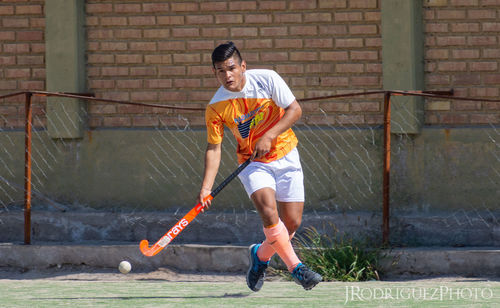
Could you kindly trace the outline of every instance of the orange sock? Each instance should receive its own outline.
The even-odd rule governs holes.
[[[257,255],[260,261],[264,262],[268,262],[276,252],[275,251],[273,247],[269,244],[269,241],[265,240],[264,240],[259,248],[257,252]],[[291,234],[290,233],[289,240],[291,241],[295,234],[295,232]]]
[[[300,261],[294,251],[290,241],[290,237],[286,228],[281,219],[278,224],[269,228],[264,228],[264,233],[266,237],[266,240],[268,243],[280,257],[286,265],[289,271],[292,272],[295,268],[300,262]],[[258,251],[257,254],[259,256]]]

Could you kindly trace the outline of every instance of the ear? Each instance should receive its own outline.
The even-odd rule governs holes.
[[[245,72],[246,70],[246,61],[244,60],[242,60],[241,65],[242,71]]]

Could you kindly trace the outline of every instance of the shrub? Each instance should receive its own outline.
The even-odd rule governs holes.
[[[313,227],[308,227],[303,234],[295,237],[293,241],[298,251],[299,256],[304,263],[313,270],[322,275],[325,281],[339,280],[340,281],[353,281],[380,280],[377,270],[377,264],[380,254],[380,249],[368,248],[363,241],[349,239],[345,236],[337,237],[335,233],[333,237],[322,235]]]

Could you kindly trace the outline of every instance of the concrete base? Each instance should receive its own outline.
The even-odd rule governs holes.
[[[10,267],[28,269],[45,269],[65,265],[84,265],[100,268],[116,268],[121,260],[127,260],[131,262],[134,270],[142,271],[168,267],[183,271],[218,272],[245,272],[248,265],[248,246],[204,245],[172,245],[154,257],[149,258],[142,255],[139,250],[138,243],[130,244],[54,245],[47,244],[37,245],[21,245],[9,243],[0,244],[0,267]],[[445,275],[483,277],[500,276],[500,249],[488,247],[468,248],[441,248],[421,248],[395,249],[383,252],[384,257],[380,265],[383,277],[396,277],[412,275],[425,276]],[[273,258],[273,267],[282,266]]]
[[[32,244],[43,242],[53,242],[90,243],[98,241],[107,242],[138,242],[143,239],[156,240],[172,227],[185,213],[151,212],[120,213],[110,212],[74,212],[32,211]],[[492,214],[479,216],[477,212],[472,214],[460,213],[444,213],[439,216],[394,213],[390,221],[390,243],[395,246],[415,247],[434,246],[460,247],[465,246],[500,246],[500,227]],[[200,215],[175,240],[175,244],[193,244],[198,243],[224,245],[247,245],[264,239],[261,221],[257,213],[249,211],[241,213],[232,213],[211,211]],[[347,234],[349,238],[356,238],[369,241],[369,246],[378,247],[381,242],[382,218],[379,212],[326,213],[304,213],[301,229],[297,230],[299,235],[308,227],[314,227],[322,234],[326,234],[330,237]],[[0,242],[21,242],[24,238],[24,217],[22,211],[0,212]],[[481,217],[490,217],[489,221]]]

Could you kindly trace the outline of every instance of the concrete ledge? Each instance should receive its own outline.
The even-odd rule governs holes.
[[[219,272],[245,272],[248,264],[248,247],[244,246],[216,245],[172,245],[156,256],[149,258],[142,255],[139,250],[138,243],[131,244],[57,245],[20,245],[8,243],[0,244],[0,267],[11,267],[27,269],[41,269],[55,267],[62,265],[84,265],[100,268],[116,268],[121,260],[129,260],[136,271],[152,270],[162,267],[171,267],[182,271]],[[380,264],[384,276],[391,277],[414,275],[423,276],[449,275],[483,277],[500,276],[500,248],[486,247],[470,248],[424,247],[418,248],[394,249],[385,252],[385,257]],[[273,257],[273,266],[280,266],[278,262]]]

